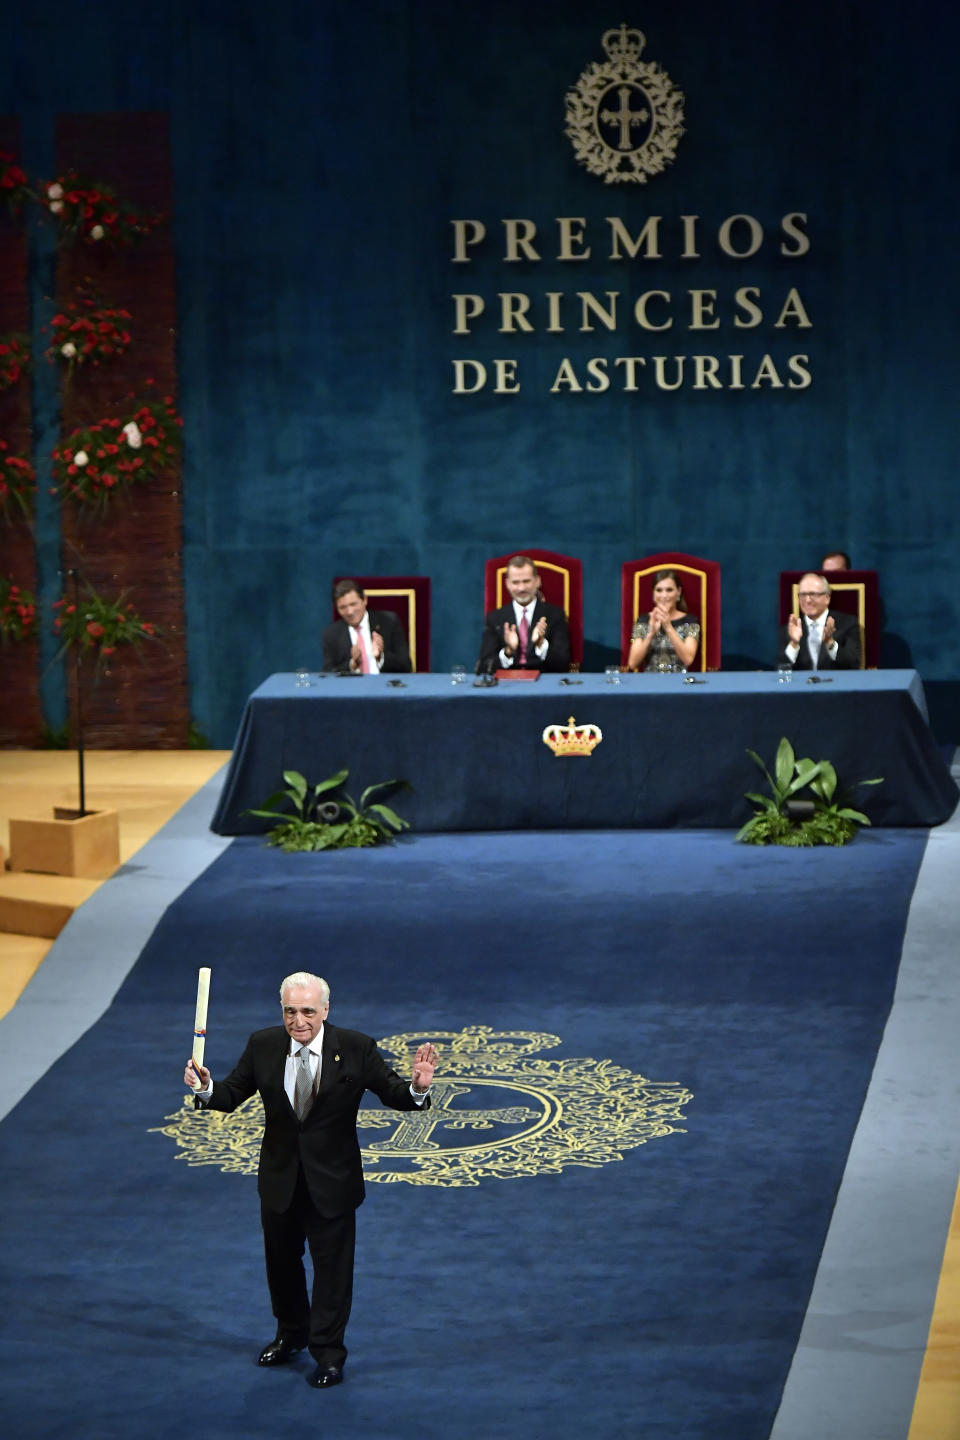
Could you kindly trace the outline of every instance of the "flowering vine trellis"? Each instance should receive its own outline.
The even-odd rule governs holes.
[[[126,323],[132,320],[131,312],[123,308],[105,305],[93,297],[81,294],[70,304],[54,316],[51,322],[52,343],[47,352],[48,360],[63,364],[68,371],[87,362],[95,366],[122,356],[130,345],[131,335]]]
[[[53,450],[54,474],[61,494],[83,504],[106,507],[114,493],[140,481],[145,481],[170,469],[178,460],[182,444],[182,421],[174,407],[171,396],[155,402],[130,401],[121,413],[74,431]]]
[[[81,241],[92,244],[129,244],[149,234],[163,220],[160,215],[143,211],[117,195],[113,188],[99,181],[84,180],[72,170],[43,186],[43,201],[45,208],[58,224],[62,239],[68,242]]]
[[[178,464],[182,447],[182,423],[171,396],[130,396],[109,415],[75,429],[53,450],[54,491],[78,504],[104,511],[116,492],[167,473]],[[16,218],[28,204],[35,204],[57,225],[59,248],[80,244],[105,248],[136,243],[150,234],[165,217],[134,205],[105,182],[82,177],[72,169],[34,187],[13,154],[0,150],[0,202]],[[94,657],[100,674],[118,647],[138,644],[161,634],[157,627],[139,614],[127,590],[110,597],[85,584],[80,595],[64,596],[53,605],[53,628],[60,641],[60,656],[71,647]],[[80,367],[96,366],[122,358],[131,344],[132,314],[94,293],[88,280],[50,321],[47,358],[72,373]],[[32,512],[36,478],[31,462],[0,437],[0,523]],[[0,643],[31,639],[40,621],[34,595],[9,576],[0,576]],[[0,394],[21,382],[32,367],[30,335],[17,332],[0,336]]]
[[[98,670],[120,645],[137,645],[145,639],[157,639],[159,633],[153,624],[142,619],[131,602],[127,600],[128,590],[111,599],[100,594],[89,584],[75,600],[65,594],[52,606],[55,612],[54,629],[62,642],[61,653],[74,646],[82,652],[95,652]]]
[[[36,198],[25,173],[16,160],[15,155],[0,149],[0,196],[11,211],[17,211],[28,201]]]
[[[11,332],[0,336],[0,393],[12,388],[28,375],[31,367],[30,336],[22,332]]]
[[[36,621],[36,608],[34,596],[32,592],[14,582],[11,577],[0,576],[0,643],[22,640],[34,632]]]
[[[28,517],[32,510],[35,487],[35,473],[32,465],[26,457],[12,452],[7,442],[0,437],[0,520],[9,521],[16,513]]]

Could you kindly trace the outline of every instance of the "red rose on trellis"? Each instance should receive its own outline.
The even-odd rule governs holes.
[[[16,584],[10,578],[0,576],[0,642],[17,641],[27,637],[35,630],[36,618],[35,598],[31,592]]]
[[[0,519],[8,520],[17,509],[26,517],[31,513],[35,483],[35,473],[30,461],[23,456],[12,453],[7,442],[0,438]]]
[[[130,312],[124,309],[104,306],[89,296],[81,296],[52,318],[51,325],[53,343],[47,351],[47,358],[52,362],[61,362],[70,369],[85,362],[97,365],[123,355],[130,343],[130,333],[125,323],[132,318]]]
[[[164,219],[161,215],[142,211],[117,195],[112,188],[99,182],[83,180],[73,170],[44,186],[42,198],[44,206],[58,223],[62,239],[68,243],[80,240],[93,244],[131,243],[150,233]]]
[[[177,414],[170,396],[160,401],[147,403],[131,401],[120,417],[108,417],[93,425],[75,430],[53,450],[54,472],[60,493],[81,503],[106,507],[115,492],[165,473],[177,465],[182,447],[182,420]]]
[[[132,602],[127,601],[127,590],[114,599],[107,599],[87,584],[77,602],[65,595],[52,606],[55,612],[54,630],[62,641],[61,654],[72,646],[79,646],[82,651],[96,652],[97,667],[120,646],[129,644],[138,645],[143,639],[158,639],[158,631],[152,623],[141,619]]]
[[[0,336],[0,393],[11,388],[29,373],[31,363],[30,336],[21,332],[11,332]]]
[[[34,198],[33,193],[28,183],[26,175],[11,153],[0,150],[0,199],[4,199],[11,210],[18,210],[26,200]]]

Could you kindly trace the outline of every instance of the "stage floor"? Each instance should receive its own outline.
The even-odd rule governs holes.
[[[118,808],[121,821],[121,859],[125,864],[228,759],[228,752],[96,752],[88,762],[88,805]],[[960,1329],[960,1201],[954,1211],[925,1361],[907,1440],[947,1440],[960,1435],[960,1373],[955,1338]],[[0,818],[0,843],[6,843],[9,815],[43,814],[53,804],[70,803],[74,797],[75,756],[64,752],[0,752],[0,792],[4,796]],[[922,931],[925,907],[939,905],[941,914],[929,916],[930,925],[919,945],[955,944],[956,929],[942,914],[944,888],[937,884],[925,892],[922,871],[909,922]],[[808,1356],[818,1363],[831,1348],[842,1349],[847,1326],[856,1330],[855,1317],[836,1314],[833,1342],[825,1332],[823,1314],[811,1316],[812,1328],[806,1337]],[[960,824],[957,817],[931,836],[931,857],[940,873],[954,866],[960,853]],[[11,965],[7,982],[11,1005],[40,963],[49,945],[12,937],[11,948],[29,970],[18,987]],[[776,1437],[805,1433],[789,1426],[803,1414],[802,1397],[794,1404],[792,1416],[783,1412],[772,1434]],[[830,1240],[823,1256],[834,1268],[855,1265],[855,1258],[830,1252]],[[873,1188],[883,1176],[879,1148],[876,1167],[866,1158]],[[70,925],[56,943],[61,960],[70,951]],[[844,1431],[844,1440],[874,1440],[849,1424]],[[7,971],[5,941],[0,938],[0,969]],[[828,1419],[814,1432],[826,1437],[833,1433]],[[953,1074],[944,1076],[944,1091],[955,1091]],[[956,1007],[955,996],[942,996],[943,1005]],[[898,995],[898,1000],[914,1002],[915,994]],[[846,1180],[836,1209],[843,1209]],[[894,1029],[897,1005],[887,1030]],[[795,1380],[803,1384],[801,1363]]]
[[[85,758],[86,808],[116,810],[119,816],[121,865],[129,861],[206,782],[230,760],[229,750],[189,750],[185,751],[90,751]],[[77,759],[75,751],[41,750],[0,750],[0,848],[9,855],[9,818],[48,818],[54,806],[77,806]],[[0,932],[0,1017],[11,1008],[54,942],[39,937]],[[42,877],[42,887],[55,901],[59,883],[56,876]]]

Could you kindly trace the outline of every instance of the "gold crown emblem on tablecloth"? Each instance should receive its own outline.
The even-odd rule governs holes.
[[[596,724],[590,723],[578,725],[572,715],[565,726],[555,723],[544,728],[541,740],[558,756],[589,756],[602,741],[602,732]]]

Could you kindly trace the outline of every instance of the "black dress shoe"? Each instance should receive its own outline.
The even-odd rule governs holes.
[[[274,1340],[262,1351],[258,1358],[257,1365],[266,1367],[281,1365],[289,1362],[305,1348],[306,1341],[295,1338],[288,1334],[278,1334]]]
[[[315,1388],[327,1388],[341,1383],[343,1378],[343,1371],[342,1366],[327,1364],[318,1364],[313,1372],[307,1376],[307,1383]]]

